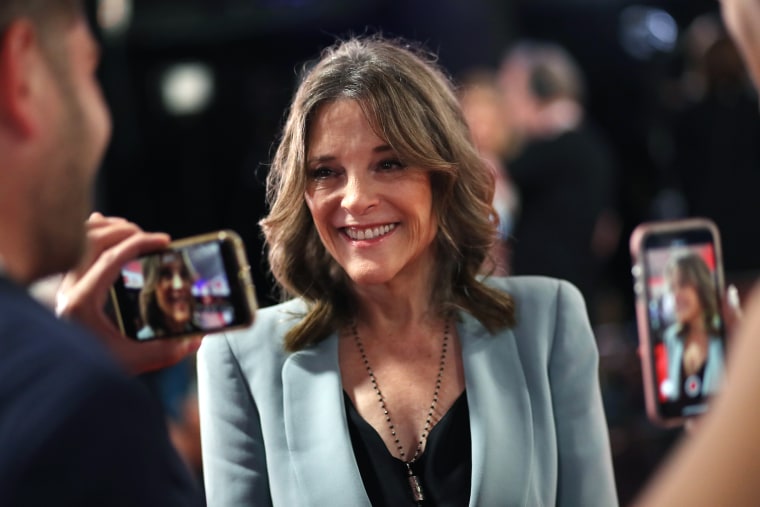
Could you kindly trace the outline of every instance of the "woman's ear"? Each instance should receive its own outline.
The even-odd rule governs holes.
[[[48,65],[43,54],[38,33],[31,21],[22,19],[10,24],[0,38],[0,121],[4,127],[22,137],[32,136],[37,132],[42,120],[40,113],[44,109],[39,102],[46,90],[43,89],[41,80],[45,78],[45,73],[49,73]]]

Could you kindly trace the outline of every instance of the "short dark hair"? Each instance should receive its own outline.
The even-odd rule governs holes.
[[[526,40],[518,43],[507,51],[502,62],[518,61],[522,63],[528,71],[530,92],[541,102],[547,102],[554,99],[565,98],[583,103],[586,95],[586,86],[583,72],[577,61],[566,48],[557,43],[533,40]]]
[[[47,28],[52,21],[66,20],[70,20],[84,12],[84,4],[82,0],[0,0],[0,33],[3,33],[13,21],[22,18],[27,18],[37,25],[43,28]]]
[[[8,27],[15,21],[21,19],[28,19],[34,24],[38,31],[42,51],[55,72],[62,76],[67,67],[66,59],[61,55],[59,35],[59,29],[74,21],[80,16],[84,15],[84,0],[0,0],[0,37],[4,34]]]

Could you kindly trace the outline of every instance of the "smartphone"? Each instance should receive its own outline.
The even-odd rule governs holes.
[[[646,222],[635,228],[630,238],[630,250],[633,263],[632,269],[644,389],[648,418],[657,424],[668,427],[680,425],[688,418],[702,414],[707,410],[710,400],[718,391],[723,377],[726,340],[725,325],[722,312],[722,303],[724,295],[724,278],[719,230],[711,220],[702,218],[694,218],[671,221]]]
[[[250,326],[253,322],[257,304],[249,265],[242,240],[234,231],[224,230],[174,241],[166,249],[140,256],[121,267],[120,276],[110,290],[113,318],[124,335],[136,340],[148,340],[211,333]]]

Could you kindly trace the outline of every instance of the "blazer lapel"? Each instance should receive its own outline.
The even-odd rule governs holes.
[[[472,448],[472,477],[470,505],[526,505],[528,492],[529,473],[532,468],[532,448],[533,434],[531,409],[526,382],[513,332],[509,329],[493,336],[471,315],[462,312],[462,320],[458,327],[462,348],[465,378],[470,417]]]
[[[282,372],[285,433],[293,467],[301,492],[302,505],[325,506],[370,506],[354,456],[346,420],[338,358],[337,335],[333,335],[313,348],[295,353],[284,363]]]

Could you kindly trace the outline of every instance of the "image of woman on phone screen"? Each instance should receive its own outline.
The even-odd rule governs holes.
[[[664,275],[674,300],[675,322],[665,330],[664,339],[668,361],[668,381],[662,390],[664,395],[671,401],[685,401],[716,392],[722,376],[723,346],[720,337],[720,320],[715,292],[715,284],[709,268],[704,260],[694,252],[675,256],[666,267]]]
[[[193,280],[192,270],[189,261],[184,258],[182,254],[175,252],[169,252],[159,256],[149,257],[143,263],[143,270],[145,282],[139,296],[140,304],[140,311],[144,326],[137,333],[138,339],[146,339],[164,335],[199,330],[193,321],[195,303],[191,291]]]

